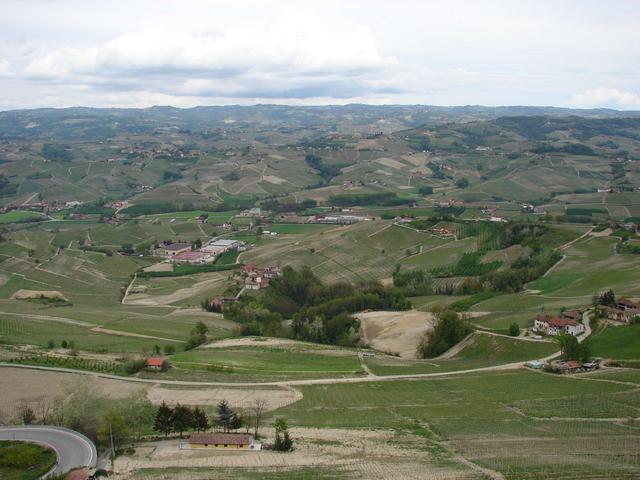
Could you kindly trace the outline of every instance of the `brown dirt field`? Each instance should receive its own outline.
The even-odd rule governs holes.
[[[402,358],[415,358],[417,344],[425,332],[434,329],[434,319],[432,313],[413,310],[405,312],[393,312],[381,311],[362,313],[355,315],[361,321],[361,332],[363,340],[372,347],[378,350],[389,352],[398,352]]]
[[[172,271],[173,269],[173,264],[166,262],[161,262],[150,266],[143,269],[144,272],[161,272]]]
[[[53,299],[57,298],[65,301],[69,301],[61,292],[57,291],[40,291],[32,290],[20,289],[13,294],[11,299],[23,300],[28,299],[42,298],[41,297]]]
[[[165,306],[197,295],[205,292],[221,282],[227,280],[219,275],[209,279],[201,280],[188,287],[180,288],[169,294],[154,295],[150,294],[132,294],[127,297],[126,304],[131,305],[156,306]],[[206,276],[211,277],[211,273]]]
[[[253,388],[249,389],[225,387],[221,388],[179,389],[168,388],[160,385],[155,385],[147,391],[147,396],[152,403],[159,404],[164,401],[172,406],[178,403],[189,405],[216,405],[222,400],[226,400],[235,407],[250,411],[256,399],[263,399],[267,402],[266,407],[268,411],[288,405],[302,399],[302,392],[292,388],[268,388],[259,389]]]
[[[392,431],[374,430],[292,428],[290,432],[295,441],[295,451],[285,454],[269,451],[245,452],[218,450],[179,450],[179,440],[156,442],[153,450],[146,447],[137,450],[133,456],[118,457],[114,464],[114,471],[119,474],[116,478],[126,478],[137,469],[177,467],[190,468],[258,469],[266,471],[316,467],[323,467],[352,473],[353,478],[448,480],[453,479],[478,479],[479,475],[462,465],[442,466],[431,462],[423,438],[404,433],[400,436]],[[202,478],[202,473],[191,472],[187,470],[176,479],[191,479]],[[269,428],[263,428],[262,434],[272,434]],[[211,476],[215,471],[207,470]]]
[[[258,339],[251,337],[245,337],[241,338],[230,338],[210,343],[200,347],[201,348],[220,348],[242,346],[248,346],[265,347],[297,345],[303,346],[310,345],[299,341],[282,338],[275,338],[261,337]]]
[[[56,398],[64,395],[67,387],[78,381],[89,381],[93,389],[106,396],[114,398],[123,398],[148,387],[125,381],[101,378],[90,378],[69,373],[33,370],[21,368],[1,367],[0,372],[0,417],[0,422],[15,419],[17,407],[24,401],[29,403],[40,404],[44,402],[52,403]]]
[[[113,335],[120,336],[141,338],[145,338],[161,340],[166,341],[173,341],[177,342],[186,343],[184,340],[174,339],[167,338],[134,333],[108,329],[100,327],[91,328],[91,331]]]
[[[407,165],[403,164],[403,163],[391,158],[382,157],[374,161],[385,166],[400,170],[408,168],[407,167]]]

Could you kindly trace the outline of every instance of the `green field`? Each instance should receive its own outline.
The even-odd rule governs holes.
[[[31,222],[39,220],[44,218],[42,214],[36,212],[28,211],[13,211],[1,214],[0,215],[0,224],[17,223]]]
[[[615,420],[598,421],[621,401],[638,400],[633,386],[596,381],[585,381],[533,372],[520,371],[417,381],[405,381],[301,387],[304,399],[276,412],[294,425],[321,428],[364,429],[391,429],[402,435],[417,433],[430,442],[429,452],[440,451],[442,456],[452,459],[451,450],[462,453],[467,459],[503,474],[508,479],[621,478],[626,475],[632,478],[640,474],[638,459],[640,436],[636,430],[619,424]],[[556,416],[553,410],[536,411],[538,405],[546,406],[563,405]],[[560,417],[550,421],[547,416]]]
[[[219,348],[199,348],[195,350],[178,354],[171,357],[171,361],[179,370],[191,370],[200,375],[206,374],[221,381],[239,381],[251,379],[255,380],[313,378],[354,376],[363,374],[356,352],[351,350],[343,350],[318,347],[311,344],[297,344],[293,346],[273,347],[262,347],[258,341],[255,345]],[[181,372],[174,371],[169,373],[173,377],[181,376]],[[185,372],[186,376],[193,372]]]
[[[412,374],[421,373],[437,373],[470,369],[543,358],[558,351],[558,346],[554,343],[524,341],[502,336],[496,336],[476,332],[469,342],[459,353],[448,359],[431,359],[416,361],[395,359],[390,357],[368,357],[365,362],[373,372],[378,375]]]
[[[50,449],[31,443],[11,441],[0,441],[0,477],[4,480],[33,480],[38,479],[49,471],[56,464],[56,454]]]
[[[640,323],[635,325],[608,327],[602,332],[595,335],[588,341],[594,355],[606,358],[626,360],[640,360]]]

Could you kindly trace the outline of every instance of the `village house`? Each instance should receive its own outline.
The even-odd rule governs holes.
[[[572,361],[562,361],[558,362],[554,365],[554,369],[559,373],[564,374],[578,373],[579,372],[584,371],[582,363],[576,361],[570,360]]]
[[[236,297],[222,297],[220,298],[215,298],[209,301],[209,307],[211,311],[218,312],[223,312],[225,305],[237,302]]]
[[[163,251],[163,255],[167,257],[172,257],[181,253],[186,252],[191,250],[191,244],[185,243],[172,243],[161,246],[161,250]]]
[[[630,324],[635,317],[640,316],[640,302],[636,302],[625,298],[620,298],[614,307],[609,307],[611,306],[604,307],[604,313],[608,319]]]
[[[269,279],[263,276],[259,275],[249,275],[245,280],[244,285],[246,289],[251,290],[258,290],[268,287],[269,283]]]
[[[580,321],[582,318],[582,312],[581,312],[577,310],[567,310],[569,311],[565,311],[560,314],[560,318],[572,320],[576,321]]]
[[[149,357],[146,362],[146,368],[152,370],[162,370],[164,362],[165,362],[164,358],[160,357]]]
[[[585,330],[584,325],[576,320],[573,320],[568,318],[554,317],[547,315],[539,315],[534,321],[534,325],[533,330],[539,333],[551,336],[556,336],[562,333],[575,336],[582,334]]]
[[[195,432],[189,438],[188,443],[190,448],[207,448],[230,449],[257,450],[261,450],[261,444],[255,441],[252,435],[245,433],[223,433],[215,432],[209,433]]]

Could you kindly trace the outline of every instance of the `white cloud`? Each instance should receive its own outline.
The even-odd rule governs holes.
[[[6,15],[0,15],[0,108],[82,105],[110,106],[166,104],[187,105],[222,103],[406,103],[503,105],[507,104],[605,106],[638,109],[636,89],[640,81],[640,60],[635,45],[640,44],[640,8],[635,0],[618,0],[615,10],[600,2],[537,0],[514,2],[507,0],[401,0],[394,2],[379,0],[236,0],[224,4],[207,0],[115,0],[88,5],[86,0],[31,1],[27,0],[2,0]]]
[[[640,95],[631,92],[621,91],[614,88],[608,88],[603,87],[587,90],[573,96],[570,102],[571,106],[583,108],[611,108],[627,110],[634,109],[640,109]]]
[[[0,59],[0,77],[7,76],[9,75],[10,71],[10,65],[9,61],[4,59]]]
[[[331,30],[322,22],[312,17],[304,15],[282,21],[277,24],[265,23],[249,25],[231,25],[221,29],[206,31],[183,31],[151,30],[123,34],[97,47],[80,49],[74,48],[62,48],[33,59],[25,69],[25,74],[41,79],[58,79],[73,74],[102,76],[144,73],[202,73],[235,74],[252,71],[265,71],[313,75],[317,72],[322,73],[332,72],[347,74],[374,70],[395,64],[394,58],[382,56],[378,51],[371,33],[364,28],[358,28],[345,32]]]

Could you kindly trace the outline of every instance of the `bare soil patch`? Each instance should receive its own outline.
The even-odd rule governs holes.
[[[424,447],[424,439],[410,434],[403,434],[401,439],[394,431],[378,430],[292,428],[290,432],[296,443],[295,451],[285,454],[269,451],[247,451],[243,452],[223,450],[179,450],[180,440],[154,442],[155,449],[144,448],[136,449],[135,455],[118,457],[113,466],[119,478],[125,478],[139,468],[199,468],[250,469],[268,471],[293,470],[297,468],[325,467],[339,471],[351,472],[353,478],[407,479],[442,480],[480,478],[465,466],[435,464]],[[186,479],[203,478],[196,473],[187,471],[181,476],[171,478]],[[267,427],[260,432],[267,435],[271,433]],[[273,442],[272,438],[266,437],[265,442]],[[210,471],[210,475],[215,476],[215,471]]]
[[[391,158],[389,158],[384,157],[376,160],[376,162],[385,166],[400,170],[404,169],[408,166],[404,164],[403,163]]]
[[[163,272],[172,271],[173,269],[173,264],[166,262],[161,262],[150,266],[143,269],[144,272]]]
[[[78,381],[85,381],[90,382],[92,390],[96,391],[103,395],[113,398],[123,398],[148,387],[130,382],[103,378],[91,378],[70,373],[34,370],[22,368],[0,367],[0,376],[0,422],[10,422],[16,420],[17,409],[22,402],[27,402],[37,411],[37,405],[52,404],[56,398],[64,396],[69,386]]]
[[[59,299],[65,301],[69,301],[61,292],[53,290],[45,291],[28,290],[24,289],[20,289],[12,295],[11,299],[23,300],[30,299],[44,298],[51,299]]]
[[[155,385],[147,391],[147,396],[152,403],[157,404],[164,402],[171,405],[179,404],[194,405],[217,405],[221,400],[226,400],[236,408],[250,410],[256,400],[262,399],[266,401],[266,410],[273,410],[293,403],[302,399],[302,393],[298,390],[291,388],[265,388],[261,389],[253,388],[233,388],[229,387],[219,388],[182,389],[169,388],[159,385]]]
[[[355,316],[361,321],[361,334],[364,341],[375,349],[388,352],[395,352],[404,358],[415,358],[417,344],[424,333],[433,329],[434,325],[434,318],[431,313],[414,310],[404,312],[396,312],[380,311],[361,313]]]
[[[263,175],[262,179],[270,183],[278,185],[283,184],[287,182],[288,181],[280,177],[272,175]]]
[[[243,346],[270,347],[279,346],[305,345],[305,343],[294,340],[282,338],[269,338],[261,337],[259,338],[247,337],[241,338],[230,338],[217,341],[207,344],[199,348],[221,348]]]

